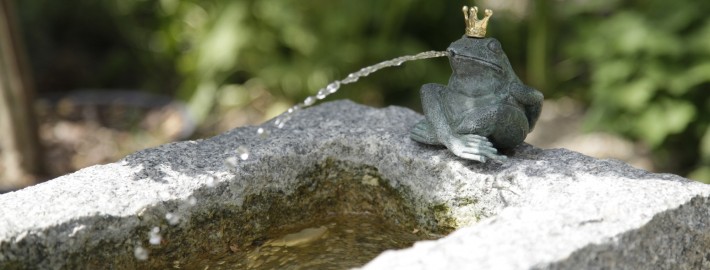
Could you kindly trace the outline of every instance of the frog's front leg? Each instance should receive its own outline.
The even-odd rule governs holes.
[[[422,143],[434,145],[444,145],[453,153],[462,158],[484,162],[489,158],[498,160],[502,160],[507,157],[497,154],[497,151],[486,137],[474,134],[457,134],[452,131],[449,121],[445,115],[441,97],[442,92],[446,90],[445,86],[437,84],[424,84],[421,89],[422,102],[425,118],[414,126],[409,136],[414,140]]]

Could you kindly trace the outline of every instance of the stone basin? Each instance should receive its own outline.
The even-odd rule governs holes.
[[[163,268],[208,269],[231,268],[221,261],[236,257],[243,258],[239,266],[268,268],[270,262],[295,269],[310,267],[295,260],[273,261],[252,254],[274,254],[296,246],[312,248],[321,246],[340,224],[352,226],[343,230],[358,235],[373,231],[386,239],[392,234],[406,233],[389,250],[353,265],[330,265],[334,268],[360,267],[370,269],[710,269],[710,186],[672,175],[650,173],[614,160],[600,160],[562,149],[543,150],[524,144],[505,153],[509,160],[482,164],[457,158],[442,148],[418,144],[408,139],[408,131],[422,116],[408,109],[396,107],[377,109],[337,100],[299,112],[280,130],[269,121],[260,127],[242,127],[209,139],[173,143],[134,153],[115,163],[95,166],[19,191],[0,195],[0,269],[93,269],[102,268],[125,269]],[[259,135],[258,128],[267,129],[269,136]],[[354,246],[345,253],[363,248]]]

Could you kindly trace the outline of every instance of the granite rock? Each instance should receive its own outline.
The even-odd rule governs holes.
[[[145,242],[146,229],[166,223],[165,214],[179,214],[181,228],[190,228],[190,213],[209,212],[216,207],[244,207],[247,196],[266,191],[276,191],[287,196],[296,192],[305,169],[329,160],[374,168],[386,184],[401,193],[420,224],[429,228],[452,227],[460,229],[439,240],[418,242],[412,248],[385,252],[363,267],[369,269],[710,269],[710,186],[669,174],[656,174],[634,168],[616,160],[600,160],[562,149],[543,150],[524,144],[505,153],[508,161],[481,163],[456,158],[444,148],[419,144],[408,139],[409,130],[422,116],[408,109],[395,107],[376,109],[344,101],[327,103],[299,112],[280,130],[270,121],[260,126],[242,127],[206,140],[178,142],[136,152],[115,163],[95,166],[34,186],[0,196],[0,268],[86,268],[87,250],[110,247],[116,259],[133,260],[133,248]],[[256,133],[259,128],[267,129],[269,136],[264,138]],[[238,158],[245,148],[248,153],[247,159]]]

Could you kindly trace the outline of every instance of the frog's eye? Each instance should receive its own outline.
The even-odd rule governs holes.
[[[488,49],[495,53],[501,53],[502,51],[502,47],[500,43],[496,40],[491,40],[487,45]]]

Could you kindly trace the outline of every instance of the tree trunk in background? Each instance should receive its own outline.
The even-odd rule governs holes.
[[[0,0],[0,149],[2,160],[0,166],[0,189],[17,188],[33,184],[35,176],[40,172],[41,164],[39,152],[40,148],[33,105],[33,89],[30,83],[29,68],[26,61],[16,18],[13,0]]]

